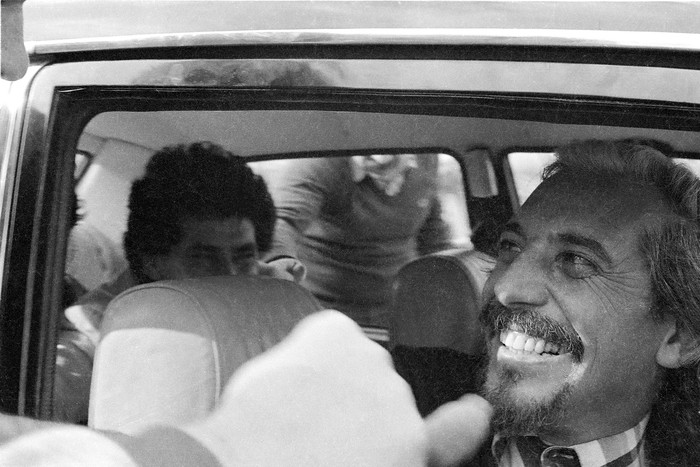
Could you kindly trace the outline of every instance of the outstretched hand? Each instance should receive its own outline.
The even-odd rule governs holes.
[[[346,316],[334,311],[323,311],[305,318],[283,342],[240,367],[229,382],[217,410],[203,421],[191,425],[186,431],[214,454],[224,466],[346,466],[387,466],[424,467],[426,449],[425,426],[418,412],[409,386],[394,370],[389,354],[380,346],[366,338],[361,329]]]
[[[468,394],[455,401],[449,402],[441,406],[425,418],[428,437],[428,467],[446,467],[460,465],[475,457],[483,443],[487,440],[490,433],[490,421],[493,411],[491,405],[483,398],[475,394]]]
[[[270,263],[261,263],[259,269],[260,276],[261,275],[292,281],[298,283],[299,283],[306,277],[306,267],[297,259],[289,257],[282,257],[269,262]]]

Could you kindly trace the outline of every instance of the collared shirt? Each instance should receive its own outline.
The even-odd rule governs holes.
[[[577,456],[581,467],[645,467],[647,464],[644,457],[643,436],[649,417],[648,415],[639,424],[624,432],[604,438],[572,446],[549,446],[542,454],[538,467],[543,467],[561,465],[552,460],[560,452],[564,450],[573,450]],[[500,467],[534,467],[525,464],[516,444],[516,438],[506,438],[495,435],[492,447],[492,452]]]
[[[357,183],[361,181],[366,177],[370,177],[381,190],[388,196],[394,196],[399,193],[405,180],[406,171],[411,168],[417,168],[418,166],[415,154],[402,154],[398,155],[388,155],[354,156],[351,159],[352,180]]]

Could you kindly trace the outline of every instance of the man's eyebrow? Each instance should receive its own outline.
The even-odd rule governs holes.
[[[612,259],[602,244],[594,239],[579,234],[571,233],[562,233],[557,235],[560,241],[567,243],[582,246],[592,251],[604,261],[609,264],[612,263]]]

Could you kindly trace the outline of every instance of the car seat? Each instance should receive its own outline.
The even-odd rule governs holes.
[[[446,348],[471,355],[480,355],[484,350],[483,334],[478,319],[479,315],[481,294],[488,272],[493,267],[493,261],[488,255],[474,250],[460,249],[453,249],[420,257],[406,264],[399,272],[394,284],[394,293],[392,305],[392,322],[390,330],[390,338],[391,346]]]
[[[299,320],[322,308],[311,294],[293,282],[263,277],[231,276],[156,282],[129,289],[113,300],[106,310],[102,325],[102,337],[95,354],[90,399],[88,425],[94,428],[132,433],[152,423],[181,423],[200,418],[214,408],[226,383],[234,371],[247,360],[261,353],[283,339]]]

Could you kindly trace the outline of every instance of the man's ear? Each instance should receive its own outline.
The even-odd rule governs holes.
[[[656,357],[657,363],[663,367],[672,369],[681,367],[700,358],[700,340],[679,324],[674,318],[657,352]]]

